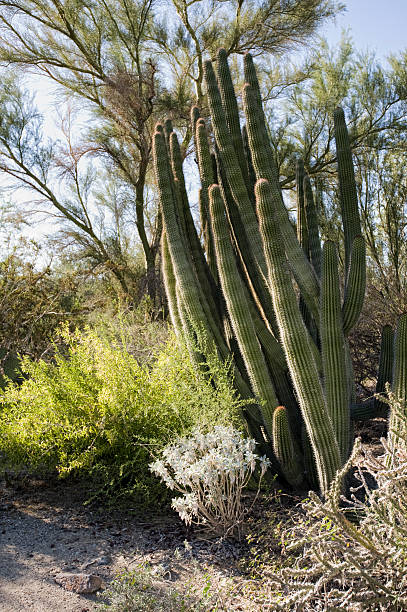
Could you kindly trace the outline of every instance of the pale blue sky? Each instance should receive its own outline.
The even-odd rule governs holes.
[[[343,14],[337,17],[335,21],[325,25],[319,33],[326,38],[331,46],[335,45],[339,40],[344,29],[348,29],[353,39],[355,49],[362,51],[368,49],[376,51],[379,59],[383,60],[388,55],[392,53],[396,54],[400,51],[407,48],[407,0],[343,0],[346,10]],[[51,136],[55,136],[59,133],[54,123],[55,113],[52,102],[53,98],[52,94],[55,90],[55,86],[46,84],[42,79],[38,80],[34,77],[30,83],[37,91],[37,103],[44,114],[46,131]]]
[[[356,48],[363,51],[368,48],[377,52],[378,57],[383,58],[391,53],[395,53],[407,47],[407,0],[344,0],[347,10],[336,19],[335,23],[328,24],[321,30],[321,34],[325,36],[331,44],[338,41],[342,30],[349,28]]]

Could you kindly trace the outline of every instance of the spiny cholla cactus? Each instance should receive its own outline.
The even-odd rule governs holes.
[[[395,441],[394,432],[390,429],[389,440],[382,439],[383,455],[378,457],[369,452],[363,452],[360,440],[357,441],[350,461],[336,476],[324,502],[313,491],[302,507],[306,512],[284,536],[286,551],[295,563],[274,575],[269,588],[279,593],[271,603],[272,609],[281,611],[301,609],[305,612],[344,609],[359,612],[370,610],[401,612],[407,609],[407,479],[407,465],[406,438],[402,445]],[[347,501],[346,506],[341,505],[342,483],[349,464],[354,464],[359,481],[358,494]],[[389,395],[391,408],[404,423],[403,430],[407,433],[405,408],[391,391]],[[372,489],[371,482],[377,485]]]
[[[235,532],[240,533],[242,521],[246,511],[242,501],[242,493],[257,467],[260,469],[260,482],[270,464],[266,457],[260,457],[255,453],[256,443],[252,438],[244,438],[240,432],[231,427],[218,426],[208,433],[196,432],[189,437],[179,439],[176,444],[165,447],[161,458],[151,464],[150,469],[171,489],[182,493],[182,497],[175,498],[171,504],[187,524],[194,522],[201,524],[218,534],[231,535]]]

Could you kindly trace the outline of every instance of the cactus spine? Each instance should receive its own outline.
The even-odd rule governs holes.
[[[188,205],[178,142],[170,124],[158,126],[154,139],[154,162],[165,232],[163,243],[164,278],[172,321],[178,333],[194,334],[198,327],[203,328],[209,346],[223,359],[233,359],[236,387],[243,396],[260,398],[259,407],[248,408],[246,416],[249,430],[273,460],[273,465],[294,488],[301,486],[305,474],[311,486],[317,478],[320,491],[325,492],[349,453],[351,407],[353,403],[352,365],[346,338],[360,315],[365,289],[365,244],[361,235],[350,144],[342,109],[335,110],[335,127],[342,216],[345,240],[345,298],[341,301],[336,245],[328,241],[321,249],[317,214],[310,181],[300,161],[298,166],[299,206],[297,237],[283,200],[277,169],[262,106],[259,85],[251,56],[244,57],[245,84],[242,97],[247,126],[241,131],[238,108],[225,50],[218,53],[216,74],[210,60],[204,66],[208,102],[214,134],[212,151],[204,120],[195,106],[190,114],[201,181],[200,198],[203,246],[194,227]],[[396,362],[403,364],[407,353],[405,342],[407,323],[402,319],[397,336]],[[406,393],[405,365],[395,367],[394,384],[399,392]],[[384,377],[388,377],[388,359],[381,369]],[[299,290],[299,298],[293,286],[294,280]]]

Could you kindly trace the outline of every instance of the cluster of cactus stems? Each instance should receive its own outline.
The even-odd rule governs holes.
[[[188,201],[178,140],[170,121],[156,127],[153,147],[154,165],[164,223],[162,254],[164,277],[170,315],[176,333],[185,339],[198,366],[203,367],[206,355],[199,353],[194,337],[202,329],[206,340],[205,351],[214,351],[223,360],[231,360],[236,388],[243,398],[257,398],[258,402],[249,402],[244,414],[249,430],[272,461],[272,466],[286,482],[296,489],[313,485],[326,492],[336,473],[347,460],[353,444],[351,419],[371,417],[384,411],[383,404],[377,400],[361,405],[356,404],[351,358],[347,338],[361,312],[365,292],[366,266],[365,244],[361,231],[351,150],[343,110],[339,108],[334,112],[334,121],[344,242],[344,289],[342,293],[336,244],[330,241],[321,246],[317,212],[309,178],[300,159],[297,163],[297,228],[290,218],[282,196],[277,168],[269,138],[256,71],[249,53],[244,58],[245,83],[242,98],[246,125],[241,129],[240,114],[225,51],[220,49],[216,62],[205,62],[205,80],[213,139],[197,107],[192,108],[191,119],[201,184],[199,195],[201,239],[193,220]],[[378,392],[393,378],[393,389],[406,400],[407,318],[402,318],[397,332],[394,359],[392,330],[386,327],[383,333]]]

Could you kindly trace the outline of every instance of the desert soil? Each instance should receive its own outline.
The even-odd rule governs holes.
[[[140,519],[131,514],[108,511],[104,508],[88,508],[82,504],[86,493],[75,485],[57,481],[51,482],[33,478],[13,479],[9,484],[0,481],[0,612],[90,612],[98,609],[101,598],[96,595],[80,595],[66,590],[55,582],[55,578],[60,572],[90,573],[101,577],[107,586],[117,573],[125,569],[136,570],[140,563],[145,562],[169,569],[166,578],[173,586],[182,588],[193,573],[205,573],[210,567],[220,580],[235,573],[235,562],[242,552],[239,545],[190,537],[176,516],[157,516]],[[190,544],[185,546],[187,536]]]
[[[128,512],[109,511],[106,507],[84,506],[87,492],[82,486],[64,481],[13,477],[10,482],[0,481],[0,612],[89,612],[97,610],[102,599],[96,595],[80,595],[66,590],[54,581],[60,572],[84,573],[98,575],[106,585],[120,572],[127,569],[136,571],[142,562],[165,569],[167,585],[183,590],[192,581],[200,590],[209,574],[213,585],[223,592],[222,584],[227,584],[227,594],[220,609],[253,611],[267,609],[247,601],[244,591],[244,583],[251,582],[240,570],[244,559],[251,559],[253,551],[246,542],[212,540],[195,533],[190,535],[176,515],[139,517]],[[385,420],[376,420],[361,425],[356,432],[367,447],[381,452],[379,439],[385,432]],[[266,549],[270,557],[278,556],[280,546],[268,527],[266,540],[262,531],[259,538],[264,540],[257,554]],[[274,525],[278,505],[267,501],[256,508],[257,519],[268,525],[268,511],[274,516]],[[291,509],[299,500],[290,500],[285,494],[279,501],[282,522],[287,519],[286,502]],[[258,589],[259,585],[256,580],[253,588]]]

